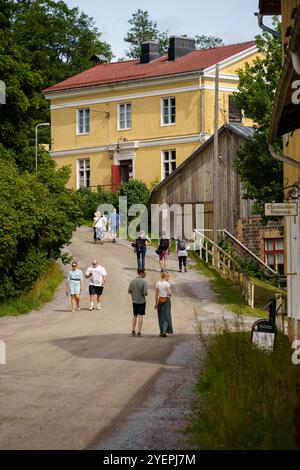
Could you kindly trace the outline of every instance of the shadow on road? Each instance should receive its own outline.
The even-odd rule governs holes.
[[[53,340],[50,343],[64,350],[77,357],[87,359],[107,359],[160,364],[165,365],[167,358],[175,347],[183,342],[190,341],[195,335],[187,335],[182,334],[170,336],[164,338],[157,335],[146,335],[141,338],[137,337],[131,337],[130,334],[111,334],[107,335],[86,336],[63,338]]]

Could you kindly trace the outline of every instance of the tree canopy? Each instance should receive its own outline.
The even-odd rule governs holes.
[[[131,27],[124,39],[129,44],[129,48],[126,52],[126,58],[139,58],[141,53],[141,43],[149,41],[155,41],[159,43],[160,47],[160,54],[162,55],[167,52],[169,43],[169,31],[160,31],[157,22],[151,19],[148,11],[139,9],[133,13],[131,18],[128,21]],[[224,45],[222,39],[218,37],[202,35],[195,35],[195,42],[197,49],[205,49],[219,47]]]
[[[236,103],[243,110],[245,117],[254,121],[256,128],[254,135],[238,152],[236,162],[236,167],[246,190],[245,197],[257,200],[255,208],[257,212],[263,214],[263,202],[276,201],[283,201],[282,185],[283,181],[283,164],[276,160],[270,155],[267,142],[273,102],[275,92],[281,70],[281,45],[280,40],[265,32],[256,38],[258,49],[262,56],[255,59],[253,64],[247,65],[245,71],[238,71],[239,81],[238,92],[235,96]],[[278,19],[274,18],[274,26],[280,29]],[[276,144],[279,150],[282,144],[280,138]]]

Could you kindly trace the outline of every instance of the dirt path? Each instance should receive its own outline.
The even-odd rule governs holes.
[[[94,256],[106,267],[109,275],[107,286],[104,291],[103,310],[88,312],[88,295],[82,296],[82,311],[74,313],[70,312],[69,302],[64,293],[64,286],[60,287],[55,299],[41,310],[21,317],[0,319],[0,339],[7,344],[7,366],[0,365],[0,449],[76,449],[89,448],[112,449],[180,449],[187,448],[180,430],[184,428],[193,392],[193,387],[201,362],[200,342],[195,338],[195,318],[203,319],[207,326],[224,314],[231,317],[218,305],[206,279],[195,270],[190,270],[185,276],[176,272],[177,264],[175,258],[170,263],[171,280],[175,291],[172,308],[175,336],[166,338],[159,338],[157,320],[154,310],[154,286],[159,277],[157,258],[151,248],[147,257],[147,278],[150,288],[147,312],[143,330],[144,338],[134,338],[130,337],[131,323],[131,301],[127,291],[129,281],[135,276],[136,261],[134,255],[126,242],[101,246],[93,244],[91,231],[84,227],[77,231],[70,249],[72,254],[78,259],[81,268],[85,270]],[[84,290],[87,295],[87,282]]]

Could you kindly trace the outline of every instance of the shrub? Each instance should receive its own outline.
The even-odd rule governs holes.
[[[4,299],[13,295],[18,291],[29,290],[32,284],[46,268],[51,260],[55,260],[61,256],[61,248],[69,242],[75,229],[81,221],[81,213],[78,199],[75,193],[64,187],[69,177],[69,170],[66,168],[56,171],[54,165],[49,156],[43,156],[37,177],[27,172],[21,173],[13,162],[6,158],[5,151],[3,156],[0,148],[0,280],[0,299]]]
[[[145,183],[141,180],[133,179],[128,182],[121,185],[119,192],[119,196],[127,196],[127,202],[128,208],[134,204],[142,204],[146,206],[148,202],[150,195],[150,191]]]
[[[296,448],[294,419],[300,381],[300,368],[291,363],[291,350],[287,338],[281,334],[278,335],[274,352],[268,353],[257,349],[250,343],[250,332],[243,332],[239,325],[235,325],[236,332],[232,332],[232,328],[226,325],[209,338],[200,333],[201,338],[207,349],[207,358],[204,370],[200,377],[196,390],[197,397],[194,404],[193,413],[188,431],[192,436],[191,441],[197,449],[224,450],[234,449],[239,450],[271,450],[292,449]]]

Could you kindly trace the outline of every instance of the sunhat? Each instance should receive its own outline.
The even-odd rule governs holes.
[[[100,217],[101,215],[101,214],[98,210],[97,213],[96,211],[94,215],[97,217]]]

